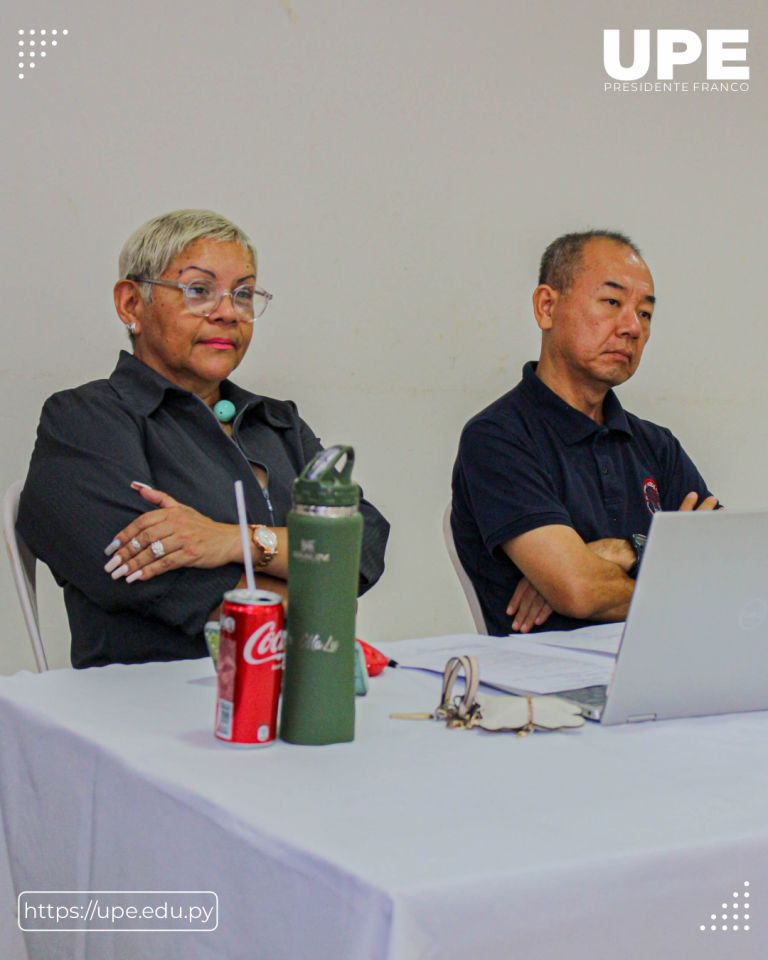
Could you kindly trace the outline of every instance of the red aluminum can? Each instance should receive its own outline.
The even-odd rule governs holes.
[[[246,588],[225,593],[221,612],[215,737],[233,744],[256,747],[270,745],[276,738],[278,703],[282,684],[284,649],[284,612],[280,595],[260,590],[251,593]]]

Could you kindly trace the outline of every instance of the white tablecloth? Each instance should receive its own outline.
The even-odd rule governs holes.
[[[388,669],[357,704],[357,737],[353,744],[314,748],[281,744],[265,750],[236,751],[212,738],[215,691],[210,660],[0,677],[0,794],[15,888],[41,890],[214,890],[220,898],[220,923],[215,933],[26,934],[29,958],[208,960],[423,960],[458,956],[490,960],[627,960],[657,958],[764,958],[768,953],[768,714],[754,714],[608,728],[590,725],[575,733],[528,736],[447,730],[441,723],[390,720],[390,711],[432,709],[440,692],[438,677]],[[755,907],[748,930],[710,932],[711,921],[748,879]]]

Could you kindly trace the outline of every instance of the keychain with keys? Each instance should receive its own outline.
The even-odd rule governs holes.
[[[444,720],[447,727],[454,729],[471,729],[478,726],[489,732],[515,732],[523,738],[536,730],[554,730],[580,727],[585,723],[579,707],[556,696],[511,695],[477,694],[480,680],[477,658],[470,655],[451,657],[445,667],[440,704],[433,712],[394,713],[389,716],[393,719],[414,720]],[[453,688],[462,669],[465,676],[465,692],[452,698]]]
[[[480,710],[475,698],[479,684],[479,667],[475,657],[468,655],[450,658],[445,669],[440,704],[434,713],[421,712],[407,713],[396,713],[389,715],[392,719],[415,720],[445,720],[448,727],[455,729],[470,729],[478,724],[480,717]],[[465,692],[451,700],[451,694],[459,673],[463,668],[465,676]]]

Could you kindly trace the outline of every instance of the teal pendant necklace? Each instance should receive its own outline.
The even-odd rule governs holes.
[[[228,423],[233,420],[236,412],[235,404],[228,400],[220,400],[214,405],[213,410],[215,417],[222,423]]]

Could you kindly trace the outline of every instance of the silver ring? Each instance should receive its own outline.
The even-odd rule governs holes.
[[[135,536],[130,542],[131,545],[137,552],[142,550],[141,545],[137,538]]]
[[[161,541],[160,540],[156,540],[149,545],[155,558],[159,559],[165,556],[166,551]]]

